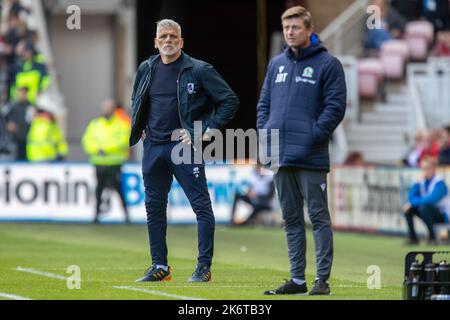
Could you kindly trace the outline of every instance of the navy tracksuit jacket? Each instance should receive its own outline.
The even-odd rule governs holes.
[[[344,117],[346,108],[346,87],[344,70],[338,59],[329,54],[317,37],[313,34],[311,46],[301,50],[297,59],[289,48],[274,58],[270,62],[258,105],[257,122],[258,129],[279,129],[279,161],[280,167],[294,167],[306,169],[329,171],[330,167],[329,150],[329,141],[334,131]]]
[[[160,144],[154,144],[149,139],[145,139],[142,167],[145,189],[145,202],[152,263],[158,265],[167,265],[167,259],[168,251],[166,241],[168,194],[175,176],[189,200],[198,222],[198,264],[211,266],[213,256],[215,221],[206,179],[204,163],[195,165],[193,149],[191,154],[192,158],[190,164],[174,164],[171,157],[172,150],[179,142]],[[197,139],[193,131],[194,121],[203,121],[203,132],[208,128],[215,129],[224,127],[234,116],[239,106],[239,101],[236,95],[224,80],[210,64],[190,57],[182,52],[182,63],[177,82],[177,91],[178,113],[182,127],[191,133],[191,138]],[[158,56],[153,56],[139,67],[136,77],[132,96],[133,106],[130,145],[136,144],[141,136],[144,129],[149,137],[148,125],[153,125],[147,122],[149,111],[148,91],[151,86],[155,65],[158,60]]]

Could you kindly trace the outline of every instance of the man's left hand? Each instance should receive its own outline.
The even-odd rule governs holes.
[[[184,129],[180,131],[181,135],[181,139],[182,143],[190,145],[192,144],[192,142],[190,138],[190,134]],[[202,141],[209,141],[211,140],[211,136],[206,132],[205,132],[202,137]]]

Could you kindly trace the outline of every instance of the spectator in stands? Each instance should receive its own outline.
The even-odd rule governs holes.
[[[15,88],[20,87],[28,87],[28,100],[32,103],[36,103],[37,95],[48,89],[50,82],[50,78],[48,74],[46,65],[36,60],[37,53],[32,43],[27,41],[19,51],[23,60],[16,73],[14,78],[14,82],[12,88],[11,97],[14,102],[16,99]]]
[[[382,15],[385,19],[392,37],[397,39],[402,37],[404,32],[407,21],[396,9],[390,6],[388,0],[379,0],[374,2],[376,4],[383,7],[382,11]]]
[[[5,109],[6,108],[0,108],[0,160],[6,159],[10,160],[10,156],[12,152],[12,143],[11,141],[12,139],[9,133],[6,128]]]
[[[450,27],[449,29],[438,32],[437,37],[436,43],[431,53],[432,56],[441,57],[450,57]]]
[[[28,30],[26,23],[18,17],[13,15],[8,17],[8,28],[4,36],[5,45],[4,52],[6,60],[7,66],[8,90],[14,81],[14,76],[17,68],[18,58],[16,53],[16,49],[21,40],[25,38]]]
[[[46,64],[46,60],[45,56],[41,53],[40,53],[36,50],[39,41],[39,37],[37,31],[35,30],[29,30],[25,39],[20,42],[16,50],[16,55],[18,56],[22,56],[23,49],[24,49],[28,41],[34,47],[35,51],[34,57],[34,61],[38,62],[42,64]]]
[[[94,223],[98,223],[101,214],[102,194],[105,189],[109,188],[115,190],[119,195],[125,215],[126,223],[130,222],[125,196],[122,187],[122,165],[128,160],[129,154],[128,141],[131,129],[130,124],[119,118],[114,114],[116,110],[116,102],[110,99],[103,102],[101,108],[101,116],[91,121],[86,129],[82,139],[82,145],[91,162],[96,168],[97,185],[96,190],[96,206]]]
[[[446,128],[442,130],[441,136],[441,140],[439,148],[439,155],[438,159],[440,165],[444,165],[446,166],[450,165],[450,126],[447,126]]]
[[[450,19],[449,0],[423,0],[423,13],[426,18],[432,23],[436,32],[443,30],[450,27]]]
[[[34,116],[35,109],[28,100],[27,96],[28,92],[27,88],[23,87],[18,89],[18,99],[16,103],[8,104],[5,109],[6,128],[13,138],[16,148],[16,161],[27,161],[27,138],[29,131],[31,122]]]
[[[4,35],[6,43],[8,46],[8,52],[12,61],[15,57],[15,53],[16,47],[20,41],[26,38],[28,30],[26,23],[17,16],[9,16],[8,21],[8,29]]]
[[[52,162],[63,161],[68,153],[68,144],[57,122],[53,113],[53,108],[50,101],[41,100],[42,102],[38,101],[37,106],[37,113],[33,120],[32,120],[27,140],[27,157],[30,162]]]
[[[365,164],[364,158],[361,152],[357,151],[356,151],[349,153],[344,163],[344,165],[349,166],[364,166]]]
[[[9,8],[9,12],[8,16],[20,17],[22,13],[30,14],[31,10],[23,6],[20,0],[7,0],[8,4],[7,5]]]
[[[421,155],[422,155],[424,148],[424,138],[425,132],[421,131],[416,131],[414,135],[414,144],[410,151],[408,153],[406,157],[403,161],[403,165],[414,168],[419,167],[419,160]]]
[[[422,3],[423,0],[392,0],[391,3],[391,7],[397,10],[408,22],[420,19],[423,16]]]
[[[415,216],[419,217],[425,223],[429,233],[428,244],[437,244],[434,229],[435,224],[444,223],[448,223],[448,216],[450,213],[450,198],[448,194],[448,189],[443,178],[436,174],[437,162],[435,158],[429,157],[424,157],[420,163],[423,175],[422,180],[414,184],[411,188],[409,194],[409,202],[404,205],[403,209],[408,225],[409,239],[407,244],[412,245],[418,244],[419,240],[415,230],[413,218]]]
[[[369,29],[367,27],[367,22],[366,24],[367,19],[364,19],[365,32],[364,39],[364,48],[367,50],[379,50],[384,42],[391,40],[393,38],[389,30],[388,24],[386,20],[386,11],[382,1],[372,1],[372,4],[379,6],[381,13],[381,28]]]
[[[7,45],[3,36],[0,35],[0,106],[3,106],[7,101],[7,95],[8,91],[7,91],[9,83],[8,81],[9,71],[9,65],[7,59]]]
[[[246,193],[236,192],[234,201],[231,212],[231,225],[246,225],[253,224],[260,213],[267,210],[271,210],[272,206],[272,200],[275,193],[275,189],[273,181],[273,176],[264,172],[264,167],[258,164],[251,178],[249,187]],[[235,221],[236,205],[241,201],[247,203],[252,207],[252,212],[246,220],[242,222]]]
[[[439,134],[439,130],[434,130],[430,132],[425,132],[423,138],[423,144],[424,148],[421,153],[419,159],[419,163],[423,158],[427,157],[438,158],[439,154],[439,146],[437,141],[438,139]]]
[[[365,19],[365,36],[364,47],[369,50],[372,49],[379,50],[382,44],[386,41],[390,40],[394,38],[400,38],[403,34],[406,23],[406,21],[394,8],[390,8],[387,0],[372,0],[372,5],[376,5],[380,8],[381,16],[381,29],[368,29],[366,24],[367,19]]]

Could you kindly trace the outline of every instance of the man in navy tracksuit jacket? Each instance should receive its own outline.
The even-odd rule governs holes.
[[[310,292],[311,295],[326,295],[331,293],[327,281],[330,277],[333,255],[333,243],[332,226],[327,201],[327,174],[330,168],[329,151],[329,140],[344,116],[346,107],[346,88],[344,72],[340,62],[328,53],[313,31],[312,19],[310,13],[302,7],[298,6],[287,10],[282,17],[283,30],[287,46],[285,52],[271,60],[258,104],[257,121],[258,129],[279,130],[279,168],[274,178],[285,222],[292,279],[277,289],[266,291],[266,294],[295,294],[307,292],[305,277],[306,259],[306,242],[303,207],[304,199],[307,204],[309,216],[312,223],[315,243],[317,271],[314,287]]]
[[[213,255],[215,222],[205,174],[204,162],[198,163],[193,147],[187,146],[192,144],[197,145],[197,139],[209,140],[208,130],[224,127],[234,116],[240,103],[235,94],[213,67],[205,62],[191,58],[182,51],[183,41],[179,24],[172,20],[166,19],[158,22],[155,46],[160,53],[141,64],[136,75],[132,96],[133,106],[130,145],[134,145],[142,138],[144,142],[144,151],[142,170],[145,188],[145,201],[152,262],[152,267],[145,272],[144,277],[136,281],[171,281],[172,273],[167,260],[168,251],[166,240],[168,194],[175,176],[186,194],[197,217],[198,225],[198,265],[189,282],[208,282],[211,278],[211,267]],[[172,153],[179,149],[184,154],[186,145],[191,152],[191,161],[180,163],[174,161]],[[194,130],[194,121],[202,121],[201,132],[197,134]],[[185,148],[177,148],[180,140],[185,143]],[[173,142],[175,136],[178,140]]]

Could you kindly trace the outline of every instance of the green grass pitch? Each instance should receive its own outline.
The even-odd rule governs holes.
[[[0,224],[0,293],[6,294],[34,299],[174,299],[192,298],[220,300],[235,299],[251,300],[258,299],[291,299],[295,300],[312,299],[307,296],[283,296],[269,297],[262,294],[267,289],[275,288],[289,277],[289,266],[284,231],[280,229],[218,227],[216,233],[215,258],[213,268],[213,282],[204,284],[189,284],[187,281],[196,264],[196,227],[174,226],[168,228],[169,262],[173,269],[173,281],[164,283],[134,283],[135,279],[141,276],[150,263],[146,225],[110,226],[31,224]],[[402,246],[404,239],[399,238],[340,233],[335,233],[335,259],[330,283],[333,295],[319,299],[402,299],[403,266],[405,254],[413,249]],[[76,265],[81,269],[81,290],[68,290],[64,277],[68,277],[67,266]],[[381,268],[381,289],[371,291],[367,287],[367,267],[375,264]],[[308,231],[307,280],[310,288],[315,276],[314,246],[310,229]],[[18,267],[33,270],[41,274],[19,271]],[[56,277],[45,277],[42,273],[60,276]],[[421,250],[438,249],[422,246]]]

